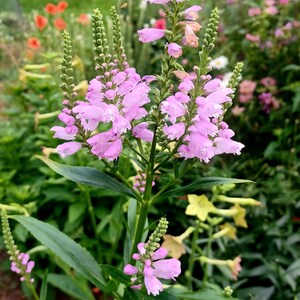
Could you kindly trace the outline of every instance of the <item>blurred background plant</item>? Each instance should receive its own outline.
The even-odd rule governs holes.
[[[238,239],[220,238],[212,246],[214,257],[238,257],[241,253],[243,269],[237,282],[232,283],[229,278],[224,283],[224,275],[229,274],[222,266],[219,273],[209,265],[201,265],[207,274],[208,285],[216,284],[223,288],[230,283],[238,298],[263,300],[300,299],[300,255],[299,251],[300,241],[299,141],[300,65],[299,47],[300,5],[299,0],[250,1],[246,0],[208,1],[190,0],[191,4],[201,5],[200,18],[203,28],[213,7],[218,6],[221,11],[221,23],[211,66],[213,74],[220,78],[226,86],[235,61],[243,60],[245,64],[241,82],[231,112],[227,115],[239,141],[246,145],[241,156],[215,158],[209,166],[197,166],[182,181],[186,183],[193,182],[199,175],[243,178],[255,181],[255,185],[238,185],[230,192],[232,197],[254,198],[262,203],[261,207],[249,207],[247,215],[248,228],[239,228]],[[124,44],[130,65],[134,65],[139,73],[145,75],[157,72],[160,65],[161,53],[161,40],[150,44],[138,43],[136,31],[146,26],[164,29],[166,20],[162,9],[159,13],[143,1],[132,0],[124,1],[61,1],[49,6],[48,1],[4,1],[0,18],[0,108],[1,112],[0,147],[0,206],[17,213],[34,216],[57,226],[92,252],[106,258],[107,263],[119,263],[122,253],[119,244],[124,226],[121,220],[128,204],[127,200],[108,192],[84,187],[57,176],[34,157],[37,153],[55,157],[56,161],[60,161],[54,150],[58,142],[51,138],[50,128],[57,124],[56,117],[60,109],[59,70],[62,54],[62,42],[61,31],[66,27],[72,36],[74,53],[73,64],[75,70],[78,93],[85,95],[89,78],[93,78],[94,70],[90,12],[97,6],[106,17],[112,4],[123,16]],[[61,277],[59,270],[68,268],[52,254],[48,260],[45,248],[37,246],[31,253],[39,262],[40,271],[48,269],[51,286],[49,299],[58,299],[58,288],[76,299],[89,299],[91,295],[78,290],[78,284],[73,284]],[[179,236],[194,223],[184,213],[188,203],[186,196],[176,199],[166,198],[151,210],[152,221],[156,220],[158,212],[168,212],[170,224],[169,232],[175,237]],[[22,251],[37,245],[22,226],[12,223],[14,236]],[[89,160],[86,154],[81,153],[67,159],[66,164],[88,165]],[[189,50],[189,59],[182,61],[182,66],[192,66],[197,54],[193,49]],[[125,177],[135,176],[135,169],[131,167],[122,170]],[[202,269],[192,271],[193,282],[200,285],[197,279],[202,273]],[[7,258],[1,265],[0,272],[8,273],[9,266]],[[199,249],[207,238],[200,236],[195,243]],[[189,252],[193,248],[189,240],[185,240],[185,251]],[[112,21],[108,16],[104,20],[109,31]],[[91,221],[91,203],[97,220]],[[209,190],[205,190],[208,198],[214,194]],[[101,170],[104,166],[99,161],[96,166]],[[99,291],[94,289],[94,295],[99,296]],[[204,191],[194,191],[198,196]],[[4,246],[0,236],[0,248]],[[157,190],[160,185],[158,176]]]

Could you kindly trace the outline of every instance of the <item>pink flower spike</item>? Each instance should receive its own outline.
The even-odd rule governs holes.
[[[182,52],[182,47],[180,46],[176,43],[172,43],[168,44],[168,54],[173,57],[176,58],[180,57],[182,55],[183,51]]]
[[[193,5],[193,6],[189,8],[184,11],[184,15],[185,19],[194,21],[198,19],[199,17],[199,16],[198,12],[202,9],[201,6],[195,5]]]
[[[141,30],[139,30],[137,31],[139,35],[139,40],[144,43],[146,43],[154,41],[159,39],[165,36],[165,31],[161,29],[151,28],[145,28]]]
[[[123,270],[123,273],[127,275],[133,275],[138,273],[138,269],[130,264],[129,264],[125,265],[125,266]]]
[[[62,158],[64,158],[73,154],[79,151],[82,147],[81,143],[79,142],[75,142],[75,141],[73,142],[67,142],[60,145],[56,148],[59,154]]]

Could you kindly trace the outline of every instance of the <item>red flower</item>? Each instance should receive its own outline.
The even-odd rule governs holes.
[[[87,14],[79,14],[81,15],[77,18],[77,22],[81,23],[81,24],[85,25],[89,24],[90,20]]]
[[[28,48],[33,49],[35,50],[40,49],[41,45],[41,44],[38,38],[34,37],[30,37],[29,39],[28,37],[27,44]]]
[[[166,28],[166,19],[157,19],[154,24],[154,28],[158,29],[162,29],[165,30]]]
[[[57,18],[54,22],[54,24],[57,29],[61,31],[65,29],[66,28],[66,24],[63,18]]]
[[[47,18],[41,15],[36,15],[35,20],[35,24],[38,29],[42,31],[46,26],[48,22]]]
[[[56,6],[52,3],[48,3],[45,8],[45,11],[50,14],[54,14],[53,15],[58,13],[58,10]]]
[[[62,13],[68,6],[68,3],[65,1],[60,1],[57,5],[57,11],[58,13]]]

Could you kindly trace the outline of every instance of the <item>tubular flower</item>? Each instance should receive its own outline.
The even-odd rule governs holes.
[[[129,264],[124,267],[123,272],[128,275],[134,275],[134,279],[132,288],[141,288],[141,280],[143,279],[148,295],[152,294],[155,296],[162,292],[163,288],[162,284],[158,278],[165,279],[170,279],[175,280],[175,277],[179,276],[181,272],[181,265],[179,260],[174,258],[170,259],[164,259],[167,255],[168,252],[165,248],[161,247],[157,250],[151,255],[150,259],[145,258],[144,256],[146,252],[144,243],[139,243],[137,247],[138,247],[139,253],[133,254],[133,258],[138,261],[142,264],[141,270]]]
[[[145,28],[141,30],[139,30],[137,31],[139,35],[139,40],[144,43],[146,43],[154,41],[160,39],[165,36],[165,32],[163,29],[151,28]]]
[[[17,261],[12,261],[11,264],[11,271],[12,271],[20,275],[20,281],[25,281],[25,280],[32,283],[34,282],[34,278],[30,278],[30,274],[35,264],[34,261],[30,261],[29,258],[29,254],[25,253],[19,253],[18,249],[16,254],[18,254],[17,259]]]

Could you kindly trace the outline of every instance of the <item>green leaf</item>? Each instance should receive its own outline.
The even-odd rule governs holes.
[[[10,216],[23,225],[27,230],[31,232],[33,236],[49,249],[67,264],[90,281],[96,286],[105,291],[105,282],[102,276],[100,267],[96,261],[87,250],[75,242],[66,235],[53,226],[31,217],[21,216]]]
[[[120,283],[122,283],[126,285],[129,285],[131,282],[130,278],[117,268],[113,266],[104,264],[101,264],[100,266],[102,270],[108,273],[112,278]]]
[[[46,271],[43,278],[41,287],[40,296],[40,300],[46,300],[47,296],[47,280],[48,272],[46,269]]]
[[[234,297],[224,295],[222,291],[218,291],[212,290],[210,289],[193,292],[184,290],[185,289],[180,289],[173,287],[166,289],[166,292],[170,293],[172,295],[177,297],[177,299],[188,300],[206,300],[210,299],[217,300],[237,300],[237,298],[232,298]]]
[[[78,283],[73,279],[66,275],[61,274],[57,274],[51,273],[52,274],[48,274],[48,278],[47,281],[52,285],[72,297],[79,300],[92,300],[94,299],[93,295],[89,289],[81,287],[79,281]]]
[[[248,180],[232,178],[212,177],[206,177],[198,180],[186,186],[170,190],[163,193],[158,197],[160,198],[165,197],[169,197],[176,196],[174,197],[185,195],[192,192],[196,190],[205,189],[211,188],[212,186],[219,185],[237,183],[253,183],[252,181]]]
[[[42,156],[35,156],[46,164],[54,171],[59,174],[75,182],[79,183],[98,187],[116,192],[135,198],[134,194],[125,186],[115,179],[108,175],[94,168],[89,167],[71,166],[60,164]]]

